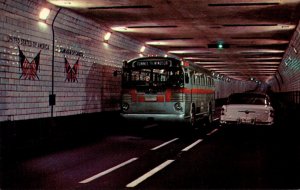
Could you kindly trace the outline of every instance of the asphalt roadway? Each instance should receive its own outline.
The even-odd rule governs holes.
[[[116,126],[113,130],[105,131],[98,138],[82,143],[74,143],[70,146],[62,146],[49,151],[45,150],[40,153],[33,154],[17,159],[7,160],[2,170],[1,189],[74,189],[78,190],[107,189],[217,189],[260,189],[264,188],[273,189],[300,189],[300,142],[298,125],[285,120],[278,123],[275,127],[259,126],[255,127],[249,126],[220,127],[217,118],[211,126],[205,126],[199,125],[199,129],[187,130],[183,127],[172,124],[159,125],[155,124],[137,124],[133,126]]]

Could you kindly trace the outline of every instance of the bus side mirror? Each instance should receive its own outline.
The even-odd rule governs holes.
[[[119,74],[121,75],[121,71],[119,71],[115,70],[113,73],[114,78],[115,77]]]
[[[189,83],[189,77],[187,73],[185,73],[185,83]]]

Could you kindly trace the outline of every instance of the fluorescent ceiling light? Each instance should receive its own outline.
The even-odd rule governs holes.
[[[141,53],[144,52],[146,47],[144,46],[142,46],[140,50]]]
[[[111,36],[111,32],[107,32],[104,37],[104,40],[107,41],[108,41]]]
[[[45,20],[46,20],[50,13],[50,9],[47,8],[43,8],[40,13],[39,16],[40,19]]]

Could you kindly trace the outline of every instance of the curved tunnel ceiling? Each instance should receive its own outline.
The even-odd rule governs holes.
[[[109,27],[114,31],[117,31],[136,39],[150,46],[156,47],[184,59],[192,61],[210,70],[234,79],[241,80],[248,80],[251,78],[262,81],[266,81],[274,76],[286,50],[300,18],[300,0],[266,0],[262,1],[254,0],[168,0],[122,0],[118,1],[110,0],[47,0],[52,4],[70,9]],[[217,48],[217,43],[222,43],[224,48],[220,49]]]

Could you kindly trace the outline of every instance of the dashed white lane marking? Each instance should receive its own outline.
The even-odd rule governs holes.
[[[107,174],[126,165],[138,159],[139,158],[133,158],[131,159],[126,161],[118,165],[106,170],[91,177],[81,181],[78,183],[88,183]]]
[[[130,183],[125,186],[127,187],[134,187],[136,186],[145,180],[161,170],[176,160],[168,160],[164,162],[158,166],[154,168],[148,172],[138,178]]]
[[[158,126],[158,124],[150,124],[152,125],[147,125],[142,128],[146,129],[151,128]]]
[[[187,151],[195,146],[203,140],[204,139],[199,139],[193,143],[192,144],[188,146],[181,150],[183,151]]]
[[[164,146],[166,146],[166,145],[171,143],[179,139],[177,138],[175,138],[162,144],[151,149],[152,150],[156,150]]]
[[[208,133],[205,135],[209,136],[218,131],[218,129],[215,129],[209,133]]]

